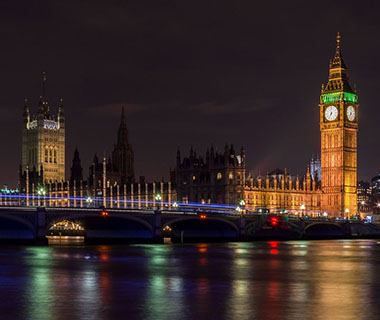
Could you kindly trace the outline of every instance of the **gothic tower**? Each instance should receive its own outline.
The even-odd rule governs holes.
[[[114,147],[112,154],[112,160],[113,170],[117,179],[119,184],[131,183],[134,182],[135,177],[134,174],[134,155],[133,151],[132,146],[129,142],[128,137],[128,132],[125,118],[124,107],[122,109],[120,126],[118,132],[117,141]]]
[[[81,162],[78,149],[76,148],[74,152],[74,156],[72,161],[71,174],[70,181],[72,182],[76,181],[76,183],[79,183],[82,179],[83,181],[83,169],[81,165]]]
[[[322,191],[322,210],[327,212],[335,216],[348,216],[357,214],[357,142],[358,120],[358,98],[355,91],[350,86],[348,79],[348,71],[341,54],[340,41],[340,36],[338,32],[336,50],[334,58],[330,63],[329,72],[329,77],[327,85],[322,87],[319,106],[320,110],[321,149]]]
[[[65,180],[65,122],[64,109],[61,98],[58,108],[58,113],[56,118],[51,112],[48,102],[45,95],[46,81],[46,73],[42,73],[42,91],[39,102],[37,113],[35,116],[31,116],[29,108],[25,99],[23,118],[22,143],[22,154],[20,183],[23,184],[23,177],[26,171],[33,172],[42,178],[37,182],[29,181],[36,184]]]

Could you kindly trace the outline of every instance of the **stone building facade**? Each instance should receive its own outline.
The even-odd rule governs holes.
[[[224,204],[234,203],[243,198],[243,193],[245,182],[245,151],[242,147],[239,153],[235,153],[233,145],[229,146],[226,145],[223,153],[214,150],[213,146],[206,151],[206,157],[198,156],[192,147],[188,157],[181,158],[180,149],[177,153],[177,163],[175,171],[175,182],[177,187],[178,199],[182,202],[186,203],[190,202],[211,203],[226,203]]]
[[[61,182],[65,180],[65,119],[63,101],[61,98],[58,107],[58,111],[56,117],[51,111],[50,106],[46,98],[45,88],[46,84],[46,73],[42,74],[42,93],[39,100],[38,109],[36,114],[32,115],[27,99],[25,102],[23,117],[22,142],[22,155],[19,178],[20,186],[20,190],[26,192],[32,185],[36,186],[57,181]]]

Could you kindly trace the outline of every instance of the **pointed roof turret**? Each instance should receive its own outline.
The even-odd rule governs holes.
[[[41,89],[41,99],[44,100],[46,99],[46,85],[47,77],[46,72],[42,72]]]
[[[343,60],[341,52],[341,37],[339,31],[336,40],[336,49],[334,57],[332,61],[330,61],[329,72],[329,79],[327,85],[324,87],[322,87],[322,94],[346,92],[347,93],[355,93],[351,87],[348,81],[348,70]]]
[[[330,68],[334,68],[339,67],[346,69],[348,69],[347,68],[343,60],[343,58],[341,52],[341,46],[340,48],[341,37],[339,31],[337,34],[336,41],[336,50],[334,58],[331,63]]]
[[[29,116],[29,112],[28,101],[25,97],[24,102],[24,111],[23,115],[24,117],[28,117]]]
[[[120,124],[118,132],[117,146],[127,146],[128,144],[128,133],[125,116],[124,106],[123,105],[121,112],[121,117]]]

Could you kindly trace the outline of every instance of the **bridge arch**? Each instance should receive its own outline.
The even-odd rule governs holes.
[[[197,216],[192,216],[190,217],[181,217],[170,220],[164,224],[163,225],[162,227],[164,228],[167,226],[169,226],[179,222],[185,221],[189,220],[200,221],[200,218]],[[215,217],[213,217],[207,216],[207,220],[210,221],[218,221],[227,224],[237,231],[238,233],[239,231],[239,229],[237,225],[231,221],[226,219]]]
[[[306,225],[304,229],[304,232],[305,236],[320,237],[332,236],[333,237],[340,236],[344,236],[345,232],[344,228],[341,224],[333,222],[313,222],[311,223]]]
[[[103,217],[98,214],[90,213],[74,213],[66,215],[57,216],[47,222],[46,229],[46,234],[48,234],[51,227],[56,223],[66,220],[79,223],[84,229],[85,233],[88,238],[94,237],[103,238],[152,238],[154,235],[154,227],[149,222],[137,217],[128,215],[111,213],[107,216]]]
[[[310,228],[318,225],[319,226],[334,226],[342,230],[343,232],[343,229],[341,225],[341,224],[333,222],[313,222],[311,223],[306,225],[304,229],[305,231]]]
[[[202,219],[198,216],[189,216],[185,217],[178,217],[167,221],[161,226],[164,231],[169,227],[169,232],[168,236],[171,237],[172,241],[176,242],[180,239],[184,241],[203,241],[207,238],[207,241],[227,241],[235,239],[239,236],[239,227],[232,221],[222,218],[206,216],[208,217],[206,219]]]
[[[11,227],[7,226],[8,230],[0,228],[0,239],[19,239],[20,237],[14,233],[14,229],[11,228],[16,227],[18,225],[23,228],[19,229],[24,231],[24,235],[20,238],[32,239],[36,238],[37,232],[36,227],[32,222],[25,218],[7,213],[0,213],[0,224],[3,226],[5,225],[1,222],[2,219],[11,223]]]

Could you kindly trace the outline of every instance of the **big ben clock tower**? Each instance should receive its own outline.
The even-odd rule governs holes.
[[[358,120],[358,98],[355,91],[351,88],[348,79],[348,73],[341,54],[340,43],[340,36],[338,32],[336,52],[334,58],[330,63],[328,84],[322,88],[319,105],[320,109],[321,150],[322,196],[322,210],[334,216],[348,216],[357,214],[357,142]]]

